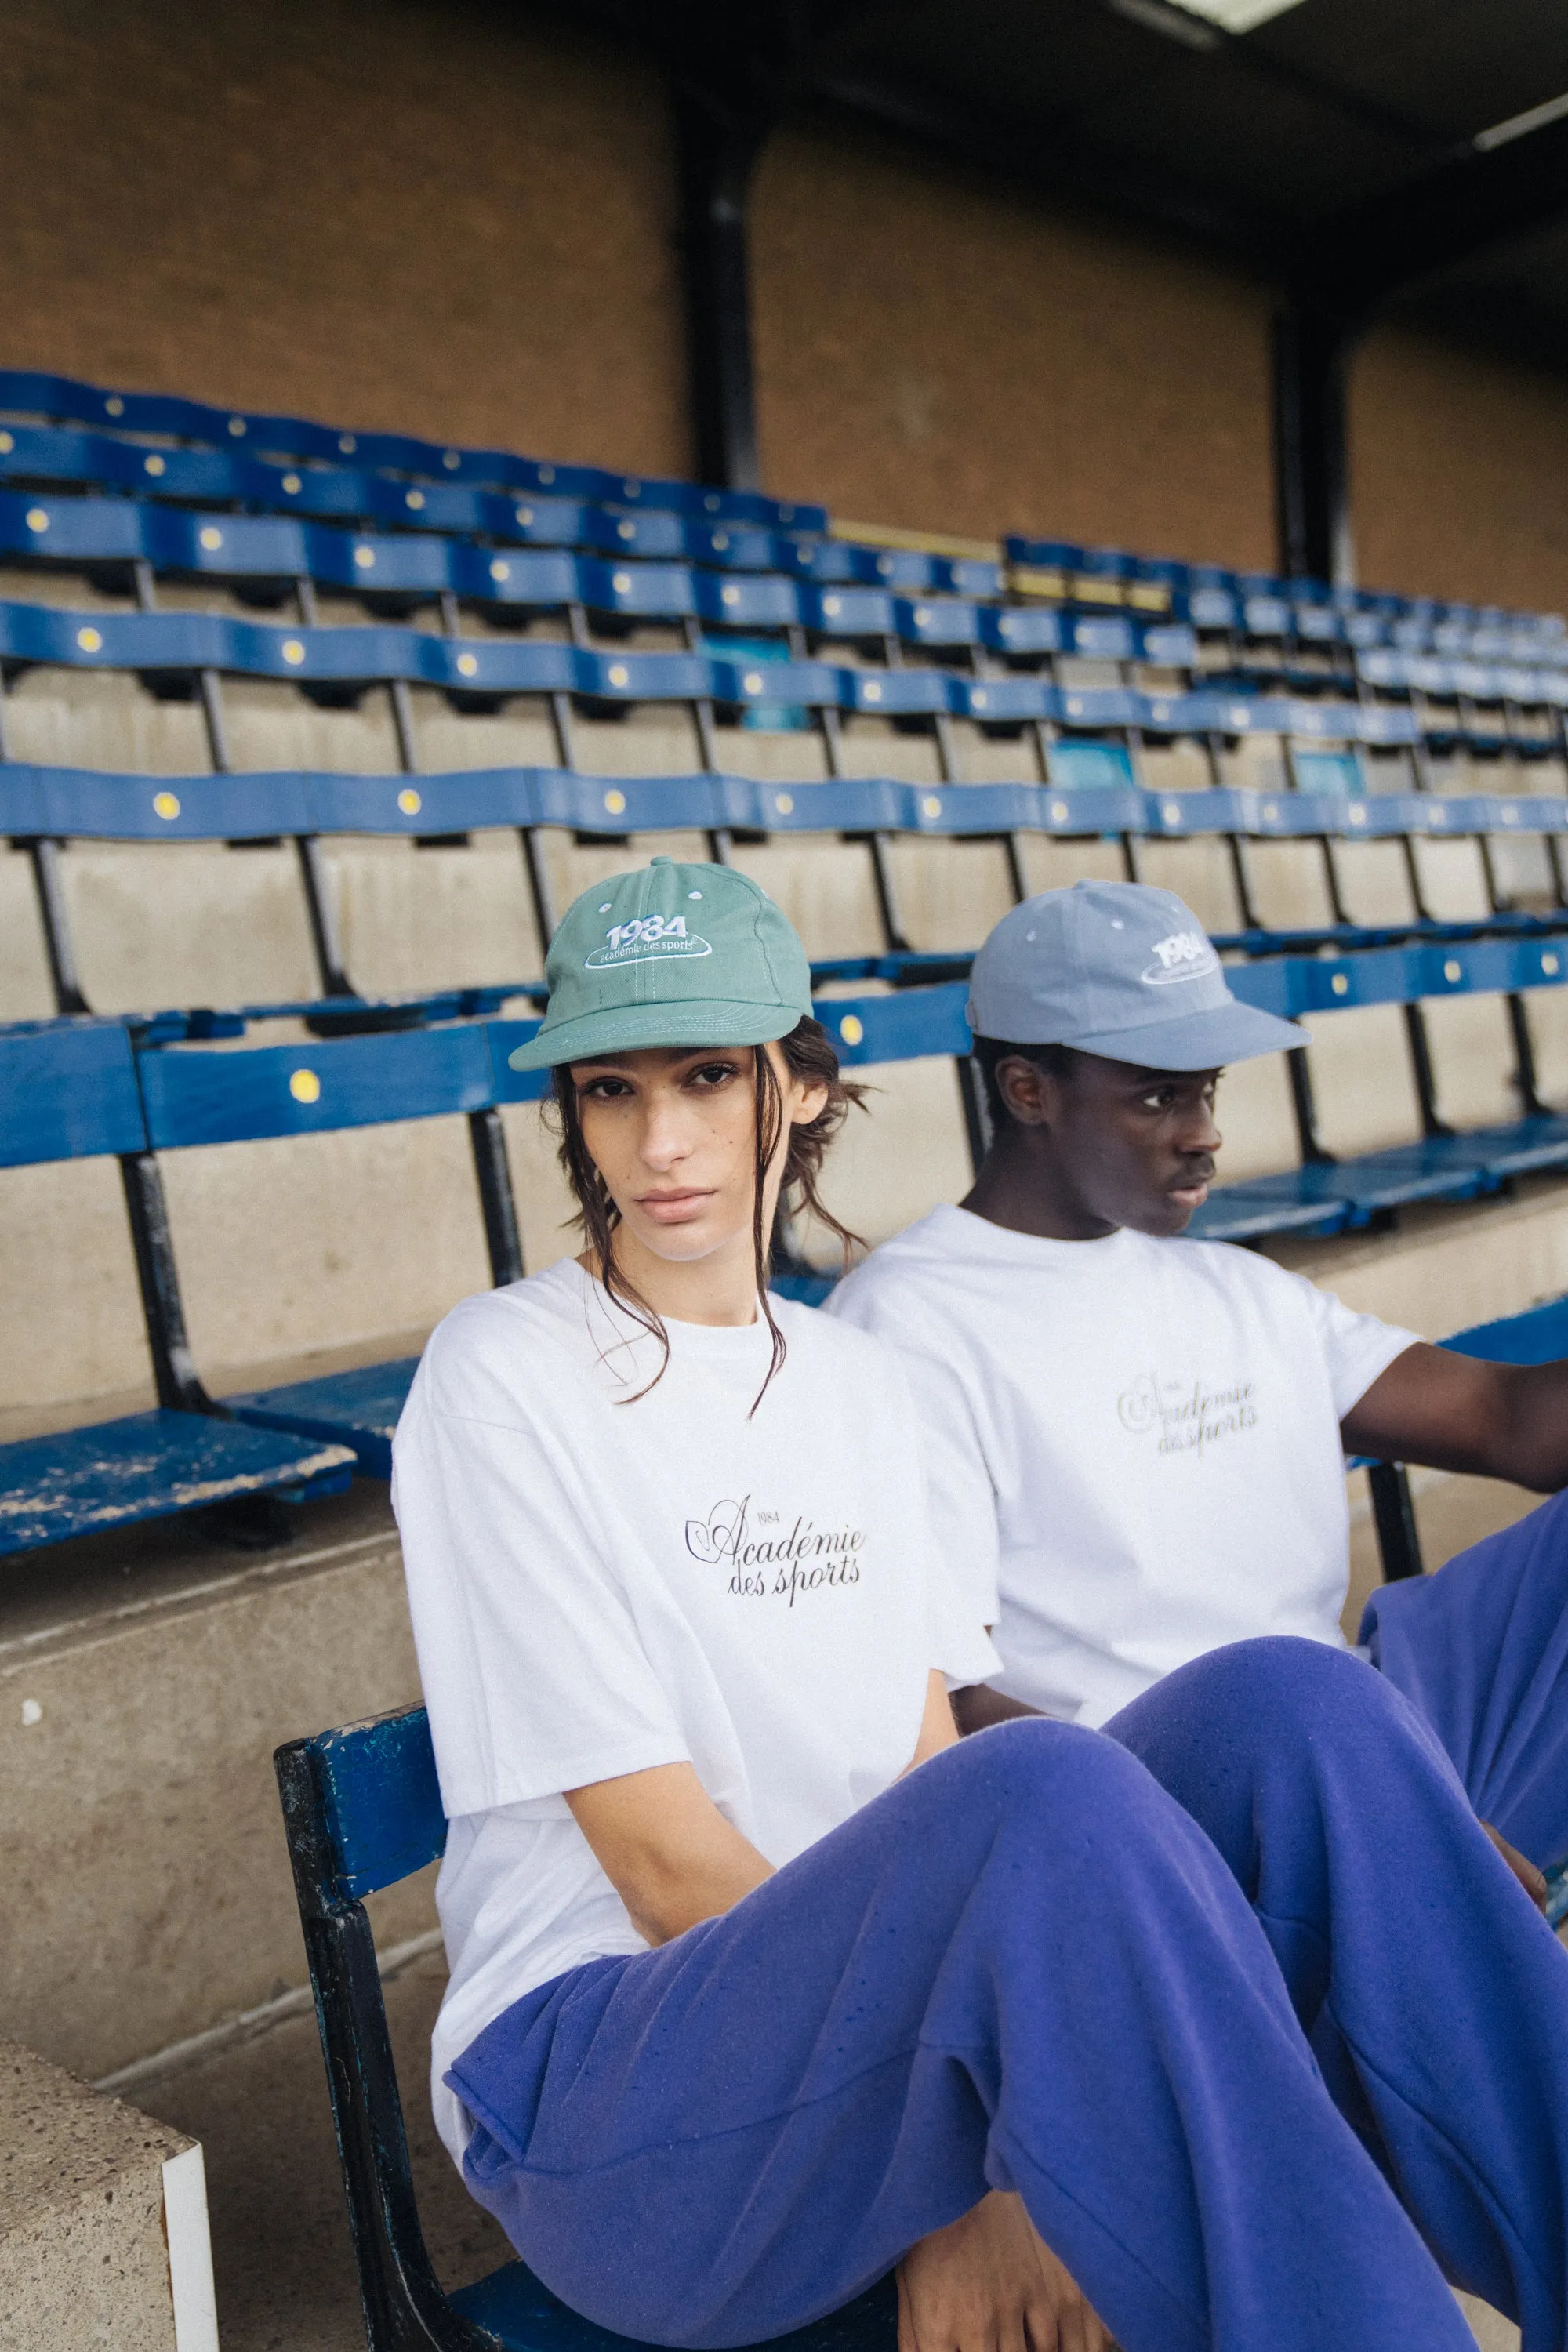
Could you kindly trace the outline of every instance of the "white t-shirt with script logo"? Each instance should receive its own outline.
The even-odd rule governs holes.
[[[689,1761],[726,1817],[773,1863],[784,1864],[890,1784],[911,1760],[931,1667],[960,1682],[994,1675],[1000,1664],[973,1610],[934,1576],[914,1409],[895,1352],[799,1305],[773,1301],[789,1353],[753,1414],[771,1356],[766,1324],[734,1329],[671,1323],[668,1369],[639,1397],[660,1363],[658,1347],[574,1262],[458,1306],[431,1338],[394,1442],[394,1489],[418,1656],[449,1831],[437,1895],[451,1972],[432,2048],[437,2126],[459,2157],[467,2123],[441,2076],[483,2027],[528,1990],[592,1957],[641,1950],[644,1943],[575,1823],[561,1791],[670,1762]]]
[[[1122,1232],[1076,1244],[1021,1235],[944,1205],[875,1252],[831,1297],[832,1314],[892,1342],[903,1356],[921,1413],[932,1517],[948,1575],[993,1631],[1005,1664],[997,1687],[1051,1715],[1097,1727],[1169,1670],[1226,1642],[1267,1634],[1299,1634],[1337,1644],[1348,1579],[1348,1517],[1339,1422],[1416,1335],[1353,1312],[1304,1278],[1236,1246]]]

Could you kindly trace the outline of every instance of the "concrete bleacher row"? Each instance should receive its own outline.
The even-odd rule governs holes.
[[[500,1107],[537,1100],[546,1089],[539,1074],[512,1074],[507,1057],[535,1023],[491,1017],[366,1035],[233,1046],[243,1020],[195,1043],[174,1024],[50,1023],[0,1031],[0,1165],[31,1168],[110,1158],[119,1163],[159,1410],[58,1435],[21,1440],[0,1453],[0,1551],[15,1551],[124,1520],[270,1495],[294,1500],[340,1488],[353,1467],[386,1475],[390,1433],[414,1367],[412,1358],[231,1398],[216,1415],[190,1345],[160,1157],[409,1122],[467,1119],[491,1280],[516,1280],[523,1263]],[[1254,1089],[1252,1149],[1281,1162],[1275,1174],[1219,1187],[1193,1229],[1212,1239],[1342,1231],[1419,1201],[1475,1199],[1526,1174],[1568,1165],[1568,1121],[1527,1097],[1523,1114],[1461,1133],[1445,1131],[1423,1089],[1444,1085],[1443,1055],[1427,1041],[1415,1064],[1411,1139],[1344,1162],[1329,1160],[1303,1108],[1312,1097],[1310,1074],[1276,1087],[1272,1134],[1263,1093]],[[1568,955],[1531,939],[1266,961],[1237,969],[1234,984],[1246,1000],[1291,1016],[1402,1012],[1467,999],[1493,1012],[1568,987]],[[966,1072],[970,1045],[960,982],[884,995],[821,999],[818,1009],[849,1066],[950,1061]],[[967,1110],[970,1155],[984,1147],[963,1081],[949,1096],[950,1131]]]
[[[946,557],[915,548],[858,547],[823,538],[828,520],[821,508],[584,467],[230,411],[163,395],[126,394],[36,372],[0,371],[0,413],[18,422],[0,434],[0,479],[121,493],[120,505],[142,498],[331,516],[410,531],[456,532],[510,543],[576,546],[795,575],[820,583],[857,583],[992,600],[1005,592],[1100,610],[1110,604],[1191,620],[1202,631],[1306,646],[1378,646],[1521,664],[1568,659],[1563,619],[1345,589],[1058,541],[1007,538],[1005,562]],[[112,560],[153,566],[173,541],[153,524],[147,545],[123,519]],[[525,505],[468,492],[475,483],[535,494]],[[711,520],[782,527],[784,531],[714,530]],[[299,462],[259,465],[238,447]],[[308,577],[297,562],[276,576]],[[100,518],[92,528],[113,534],[115,522]]]
[[[754,530],[696,528],[676,514],[633,515],[559,499],[510,507],[487,520],[482,545],[458,523],[371,533],[271,515],[194,510],[134,496],[47,499],[0,491],[0,560],[43,578],[84,574],[100,595],[129,597],[149,611],[162,592],[225,586],[249,605],[294,599],[305,622],[317,617],[319,593],[351,598],[377,614],[404,617],[431,606],[452,635],[463,607],[511,628],[540,616],[564,615],[575,641],[585,642],[589,615],[615,624],[664,623],[695,642],[700,630],[763,633],[797,655],[817,640],[852,644],[896,667],[905,646],[974,668],[1050,663],[1058,656],[1208,676],[1285,678],[1311,692],[1334,684],[1464,695],[1482,701],[1557,706],[1568,641],[1538,628],[1499,631],[1351,611],[1270,593],[1171,593],[1162,617],[1002,600],[1003,578],[995,563]],[[26,451],[0,433],[0,478],[29,471]]]

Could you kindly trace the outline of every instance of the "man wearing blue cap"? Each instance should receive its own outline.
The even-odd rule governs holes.
[[[1258,1253],[1178,1238],[1205,1198],[1221,1141],[1213,1113],[1223,1066],[1304,1043],[1302,1029],[1237,1001],[1199,921],[1174,894],[1140,885],[1083,883],[1027,900],[995,927],[973,963],[969,1012],[995,1136],[972,1192],[879,1248],[834,1295],[832,1309],[900,1346],[917,1387],[942,1550],[990,1625],[1005,1670],[993,1688],[965,1695],[971,1727],[1025,1708],[1097,1727],[1174,1667],[1227,1642],[1292,1633],[1337,1644],[1349,1574],[1345,1451],[1493,1475],[1546,1493],[1568,1486],[1568,1364],[1514,1369],[1455,1356],[1361,1314]],[[1360,1629],[1366,1653],[1423,1711],[1456,1764],[1479,1814],[1532,1863],[1510,1857],[1528,1885],[1568,1851],[1568,1505],[1558,1499],[1426,1578],[1380,1590]]]

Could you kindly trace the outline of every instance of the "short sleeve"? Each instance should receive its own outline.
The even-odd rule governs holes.
[[[1347,1307],[1337,1297],[1298,1276],[1308,1297],[1309,1309],[1326,1366],[1336,1419],[1342,1421],[1385,1370],[1410,1347],[1421,1343],[1418,1334]]]
[[[995,1495],[972,1399],[962,1375],[949,1360],[921,1343],[917,1318],[904,1313],[887,1290],[851,1281],[828,1302],[835,1315],[877,1336],[896,1353],[912,1401],[932,1539],[933,1575],[938,1591],[953,1595],[959,1612],[971,1624],[992,1627],[999,1616],[998,1575],[1000,1549]]]
[[[635,1537],[613,1517],[614,1463],[580,1440],[605,1408],[567,1364],[535,1366],[533,1379],[572,1397],[580,1443],[565,1449],[548,1410],[535,1420],[505,1383],[487,1377],[482,1332],[452,1318],[432,1341],[398,1427],[394,1448],[394,1504],[400,1529],[415,1638],[446,1810],[449,1817],[529,1801],[659,1764],[688,1760],[689,1750],[644,1646],[625,1578],[635,1560]]]

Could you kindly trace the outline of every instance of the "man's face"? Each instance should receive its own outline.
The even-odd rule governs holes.
[[[1086,1215],[1103,1223],[1160,1236],[1179,1234],[1205,1199],[1222,1138],[1213,1118],[1219,1070],[1172,1074],[1077,1052],[1067,1078],[1049,1077],[1018,1058],[999,1065],[998,1079],[1014,1115],[1030,1130],[1032,1150],[1049,1155],[1054,1182],[1069,1192]]]

